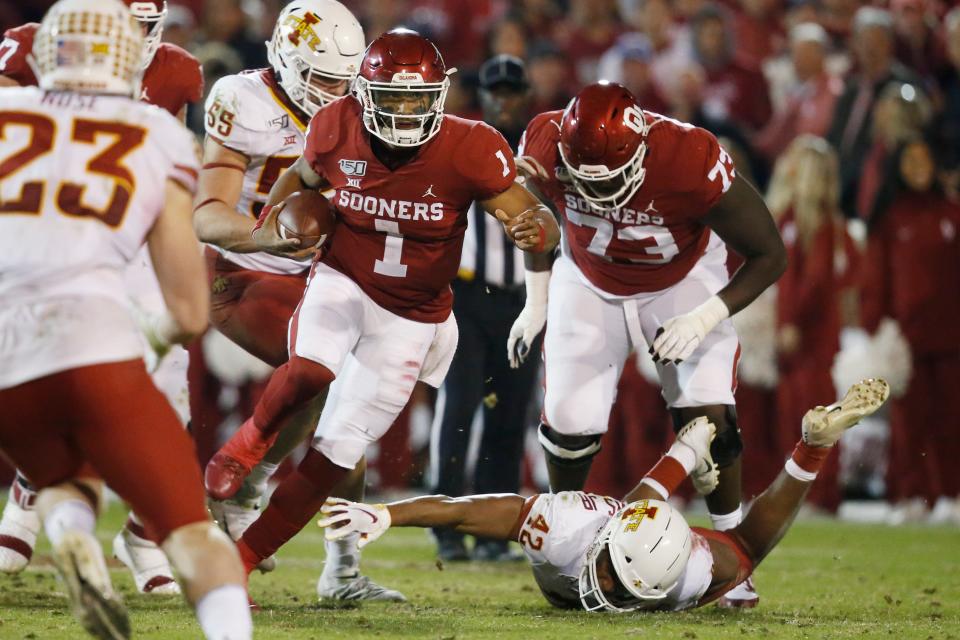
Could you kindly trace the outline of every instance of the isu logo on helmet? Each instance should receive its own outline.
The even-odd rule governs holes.
[[[33,52],[39,85],[42,89],[117,94],[133,97],[138,93],[142,71],[143,38],[139,27],[124,4],[117,0],[60,0],[48,10],[34,39]]]
[[[621,612],[634,610],[644,605],[644,601],[664,599],[682,575],[690,555],[692,544],[692,532],[683,517],[666,502],[658,500],[643,500],[628,504],[610,518],[588,551],[579,580],[579,591],[582,604],[587,611],[607,610]],[[603,590],[597,569],[602,563],[619,584],[614,590]]]
[[[364,126],[373,135],[393,146],[412,147],[421,145],[437,134],[442,123],[444,103],[450,82],[449,77],[456,69],[447,70],[439,51],[429,40],[409,29],[394,29],[371,43],[364,56],[354,89],[354,93],[362,105]]]
[[[570,103],[563,114],[559,150],[562,161],[577,190],[598,211],[624,207],[641,186],[645,175],[643,161],[647,150],[646,137],[649,126],[642,111],[633,95],[619,84],[602,82],[585,87]]]
[[[292,102],[311,117],[323,105],[341,96],[356,75],[365,45],[365,38],[361,27],[351,12],[337,0],[294,0],[283,9],[279,16],[271,39],[268,43],[268,60],[276,75],[278,82]]]

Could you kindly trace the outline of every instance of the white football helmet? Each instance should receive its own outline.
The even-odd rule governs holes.
[[[152,61],[161,43],[163,28],[163,22],[167,13],[167,0],[122,0],[128,5],[130,12],[143,28],[144,42],[144,52],[142,65],[145,70]]]
[[[139,94],[142,71],[143,38],[140,28],[126,6],[119,0],[59,0],[46,13],[36,34],[32,51],[40,88],[47,90],[66,90],[82,92],[117,94],[134,97]]]
[[[271,39],[268,43],[268,60],[277,75],[279,83],[290,99],[307,114],[311,116],[322,106],[340,96],[323,89],[323,85],[334,85],[340,82],[352,82],[358,71],[365,47],[365,40],[362,28],[354,16],[346,7],[336,0],[294,0],[283,9],[279,16]]]
[[[647,601],[663,599],[680,578],[689,558],[692,544],[692,533],[684,518],[666,502],[658,500],[642,500],[628,504],[610,518],[587,553],[586,563],[579,578],[579,591],[582,604],[587,611],[606,610],[620,612],[631,611],[646,605]],[[625,592],[620,595],[605,592],[601,589],[597,571],[597,560],[605,549],[609,554],[609,565]]]

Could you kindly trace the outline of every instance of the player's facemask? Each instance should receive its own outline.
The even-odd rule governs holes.
[[[630,160],[620,167],[610,169],[604,165],[593,165],[583,164],[576,166],[566,155],[563,144],[558,144],[559,154],[570,178],[578,192],[595,210],[604,211],[621,208],[629,203],[644,181],[645,171],[643,164],[647,149],[646,143],[641,143]]]
[[[421,145],[437,134],[442,123],[443,109],[450,82],[448,77],[437,83],[425,83],[419,80],[419,74],[406,74],[398,73],[393,82],[375,82],[359,76],[355,82],[354,90],[363,107],[363,121],[368,131],[390,145],[400,147],[413,147]],[[446,71],[448,76],[456,70]]]

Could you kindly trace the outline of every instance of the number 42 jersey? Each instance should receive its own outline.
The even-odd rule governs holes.
[[[545,598],[554,606],[561,608],[581,608],[578,581],[589,551],[601,530],[613,515],[623,507],[624,503],[613,498],[577,491],[566,491],[553,494],[540,494],[528,498],[518,524],[518,540],[531,564],[535,579]],[[696,606],[712,581],[713,556],[708,541],[693,528],[693,541],[690,557],[679,581],[662,600],[650,600],[648,610],[681,610]]]

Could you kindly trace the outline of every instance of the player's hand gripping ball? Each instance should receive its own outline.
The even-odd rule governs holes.
[[[283,240],[294,239],[299,239],[301,247],[318,247],[322,245],[332,232],[336,224],[336,216],[328,200],[317,191],[309,190],[295,192],[287,197],[283,202],[277,218],[277,232]]]

